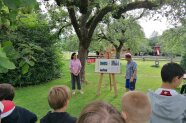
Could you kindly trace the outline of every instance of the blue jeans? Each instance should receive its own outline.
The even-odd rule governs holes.
[[[126,79],[125,87],[130,90],[135,90],[136,79],[133,80],[133,82],[130,82],[130,79]]]
[[[76,84],[77,81],[77,84],[78,90],[81,90],[81,86],[79,73],[78,76],[75,76],[72,72],[71,75],[71,80],[72,86],[72,90],[75,90],[76,86],[75,88]]]

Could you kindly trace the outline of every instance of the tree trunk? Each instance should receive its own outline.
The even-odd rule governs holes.
[[[88,50],[84,45],[83,43],[79,43],[78,59],[79,58],[80,59],[82,67],[81,70],[80,74],[80,78],[82,83],[86,82],[85,75],[85,71],[86,59],[88,54]]]
[[[120,59],[120,56],[121,48],[117,47],[119,48],[116,48],[116,54],[115,58],[118,59]]]
[[[120,43],[119,46],[116,46],[115,44],[116,53],[115,59],[116,57],[116,59],[120,59],[120,53],[122,48],[124,44],[124,41],[123,40],[118,42]]]

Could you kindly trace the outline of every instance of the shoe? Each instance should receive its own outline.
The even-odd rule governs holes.
[[[85,93],[83,91],[79,91],[81,92],[79,93],[83,95]]]
[[[72,91],[72,95],[75,95],[75,91]]]

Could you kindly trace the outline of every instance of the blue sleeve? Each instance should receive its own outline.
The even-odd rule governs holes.
[[[136,70],[137,70],[137,65],[134,61],[133,66],[133,71]]]

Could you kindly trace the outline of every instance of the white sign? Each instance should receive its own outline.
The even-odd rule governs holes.
[[[95,70],[95,72],[104,73],[120,73],[120,60],[118,59],[96,59]]]
[[[184,74],[183,79],[186,79],[186,74]]]

